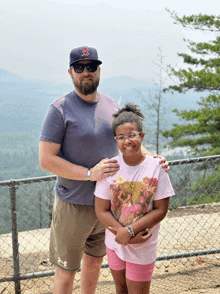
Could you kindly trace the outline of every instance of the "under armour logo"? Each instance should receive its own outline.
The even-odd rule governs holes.
[[[65,267],[67,267],[67,261],[63,261],[59,258],[61,257],[58,257],[58,263],[64,266]]]
[[[84,47],[82,49],[83,53],[82,56],[88,56],[89,55],[89,51],[88,48]]]

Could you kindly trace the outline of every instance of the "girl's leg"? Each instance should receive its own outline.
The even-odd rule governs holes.
[[[131,294],[129,293],[136,294],[149,294],[150,292],[150,285],[151,281],[143,282],[138,281],[134,281],[126,279],[127,283],[128,290],[129,292],[127,293]]]
[[[125,270],[125,262],[119,258],[116,254],[114,250],[112,250],[107,247],[106,248],[107,253],[109,268],[110,266],[111,271],[116,287],[116,294],[128,294],[128,291],[126,283]]]
[[[149,294],[150,292],[150,285],[153,271],[154,267],[154,263],[146,265],[144,265],[136,264],[127,262],[126,265],[126,280],[129,294]]]
[[[125,271],[125,269],[121,270],[112,270],[111,268],[111,271],[114,281],[116,288],[116,294],[127,294],[129,293],[128,290],[126,282]]]

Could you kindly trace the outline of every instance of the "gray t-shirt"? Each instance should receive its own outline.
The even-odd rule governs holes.
[[[98,101],[90,103],[83,100],[73,91],[67,95],[56,100],[50,107],[44,122],[40,139],[46,141],[54,143],[61,144],[59,156],[74,164],[88,168],[92,168],[104,158],[111,158],[118,154],[118,150],[117,145],[113,137],[112,124],[113,119],[112,114],[116,113],[119,107],[116,102],[104,94],[98,93]],[[86,205],[94,205],[94,191],[96,182],[88,181],[79,181],[66,179],[58,176],[55,187],[58,198],[63,201],[68,203]]]

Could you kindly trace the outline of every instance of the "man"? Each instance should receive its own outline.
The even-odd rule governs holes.
[[[74,84],[74,91],[52,103],[45,119],[40,139],[39,160],[42,168],[57,175],[55,190],[55,200],[51,227],[50,246],[50,260],[56,267],[53,293],[66,294],[72,293],[74,277],[82,258],[81,285],[81,294],[91,294],[95,293],[101,265],[105,254],[104,233],[105,229],[96,217],[94,209],[94,190],[96,181],[108,176],[113,175],[118,171],[119,167],[116,160],[108,159],[118,154],[118,150],[113,135],[111,124],[113,119],[112,115],[119,109],[116,102],[106,95],[97,92],[100,76],[100,62],[96,49],[89,47],[80,47],[72,50],[70,54],[70,67],[68,71]]]

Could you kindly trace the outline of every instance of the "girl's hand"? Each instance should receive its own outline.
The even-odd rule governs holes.
[[[135,237],[132,237],[129,242],[129,244],[136,244],[146,242],[152,235],[152,231],[151,233],[150,229],[145,229],[147,230],[144,230],[135,235]]]
[[[117,243],[125,246],[128,244],[131,238],[131,234],[128,231],[126,227],[122,227],[118,228],[114,227],[108,227],[108,228],[112,233],[116,235],[115,240]]]
[[[113,227],[107,227],[108,230],[115,235],[117,234],[117,230]]]
[[[167,160],[166,162],[166,158],[162,156],[156,154],[156,153],[152,155],[154,156],[152,157],[156,158],[160,158],[160,163],[159,161],[160,164],[164,163],[162,167],[166,169],[164,170],[167,172],[169,172],[169,168],[170,169]]]

